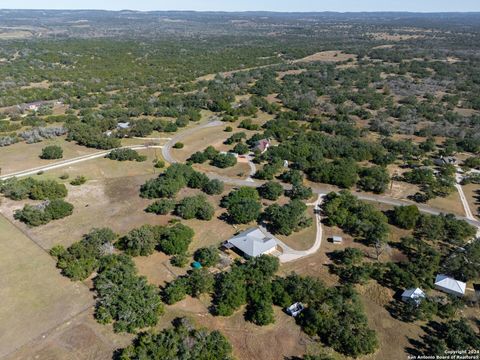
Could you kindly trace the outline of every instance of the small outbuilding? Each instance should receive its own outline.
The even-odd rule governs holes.
[[[286,313],[291,316],[294,317],[298,316],[305,308],[302,303],[298,302],[296,302],[289,307],[285,309]]]
[[[435,288],[446,293],[460,297],[464,297],[466,288],[466,283],[455,279],[443,274],[437,274],[435,281]]]
[[[335,244],[342,244],[343,242],[343,238],[340,236],[333,236],[332,238],[332,242]]]
[[[241,252],[247,257],[255,257],[260,256],[264,254],[270,254],[276,250],[277,244],[276,240],[266,235],[258,228],[252,228],[242,232],[228,240],[224,243],[224,247],[231,249],[232,248],[236,248]]]
[[[403,292],[401,296],[402,301],[406,303],[413,303],[417,305],[418,306],[425,298],[426,297],[424,291],[419,288],[411,288],[413,289],[408,289]]]

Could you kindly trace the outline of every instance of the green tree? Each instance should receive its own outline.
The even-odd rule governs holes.
[[[157,233],[152,225],[144,225],[139,228],[131,230],[128,234],[124,236],[118,241],[117,246],[131,256],[146,256],[151,255],[154,251],[158,241],[156,237]]]
[[[189,227],[185,225],[179,223],[167,228],[162,231],[160,237],[159,246],[162,251],[168,255],[174,255],[186,253],[194,235],[194,231]]]
[[[262,185],[258,188],[258,192],[262,198],[274,201],[278,199],[283,193],[284,190],[281,184],[277,182],[271,181]]]
[[[218,249],[214,247],[204,247],[196,250],[194,254],[194,260],[202,264],[202,266],[206,267],[210,267],[214,266],[220,261],[220,257]]]
[[[416,225],[420,216],[420,212],[416,205],[411,205],[409,206],[405,206],[395,207],[392,213],[392,220],[394,224],[402,228],[407,229],[413,229]]]

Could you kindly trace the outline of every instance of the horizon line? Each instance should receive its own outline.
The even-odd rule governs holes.
[[[224,10],[185,10],[187,9],[179,10],[174,9],[166,10],[146,10],[124,9],[106,9],[84,8],[67,9],[61,8],[31,8],[27,9],[19,8],[0,8],[0,11],[10,10],[15,11],[93,11],[116,12],[136,12],[141,13],[164,12],[206,13],[229,13],[233,14],[244,13],[262,13],[285,14],[324,14],[328,13],[333,14],[383,14],[387,13],[396,14],[480,14],[480,10],[448,11],[422,11],[400,10],[374,10],[352,11],[337,11],[329,10],[321,11],[317,10],[307,11],[288,11],[266,10],[238,10],[234,11]]]

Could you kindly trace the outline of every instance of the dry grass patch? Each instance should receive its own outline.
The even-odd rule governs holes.
[[[3,175],[14,172],[25,170],[57,162],[60,160],[44,160],[39,158],[42,149],[47,146],[52,145],[57,145],[63,148],[63,160],[94,153],[99,151],[99,150],[87,148],[76,144],[76,143],[66,141],[64,137],[55,138],[46,140],[39,143],[29,144],[22,142],[5,147],[0,148],[0,165]]]
[[[465,212],[459,195],[456,189],[453,193],[446,197],[438,197],[427,202],[428,205],[432,207],[440,210],[446,213],[452,213],[456,215],[465,216]]]
[[[72,282],[61,275],[55,267],[55,261],[44,251],[2,216],[0,216],[0,271],[1,277],[0,296],[2,303],[0,310],[0,357],[5,356],[83,311],[93,304],[93,300],[89,291],[83,284]]]
[[[480,185],[476,184],[469,184],[462,186],[462,187],[466,197],[471,210],[474,216],[478,216],[480,212]]]
[[[358,56],[354,54],[348,54],[338,50],[332,51],[325,51],[316,53],[298,60],[293,61],[293,63],[308,62],[315,62],[319,61],[328,62],[341,62],[349,60],[355,60]]]
[[[306,250],[310,248],[314,243],[316,238],[317,224],[316,217],[314,213],[313,207],[309,207],[307,211],[308,215],[313,219],[313,225],[300,231],[294,233],[289,236],[280,235],[276,236],[283,242],[292,248],[296,250]],[[326,240],[323,238],[322,242]]]

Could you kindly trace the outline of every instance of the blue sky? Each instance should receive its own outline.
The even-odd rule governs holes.
[[[395,11],[441,12],[448,11],[480,11],[480,0],[386,0],[281,0],[150,0],[85,0],[79,1],[57,0],[0,0],[0,8],[47,9],[98,9],[119,10],[123,9],[142,10],[195,10],[204,11],[208,10],[231,11],[265,10],[272,11]]]

